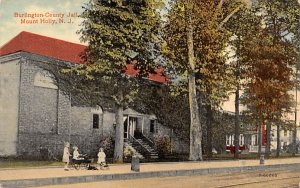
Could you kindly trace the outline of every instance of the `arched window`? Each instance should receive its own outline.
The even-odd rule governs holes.
[[[53,81],[54,76],[49,72],[47,71],[41,71],[37,72],[34,78],[34,86],[42,87],[46,88],[57,89],[59,88],[54,84],[54,79]]]
[[[100,106],[96,106],[96,107],[91,109],[92,116],[93,120],[93,128],[95,129],[99,129],[100,126],[102,126],[103,116],[103,111],[101,107]]]

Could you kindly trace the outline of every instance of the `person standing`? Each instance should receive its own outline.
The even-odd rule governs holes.
[[[99,164],[100,168],[100,169],[104,166],[106,165],[106,155],[103,150],[103,148],[100,148],[99,151],[98,155],[96,156],[98,156],[98,160],[97,163]]]
[[[69,170],[68,165],[69,165],[70,157],[70,152],[69,147],[70,149],[70,145],[67,141],[65,144],[63,155],[63,159],[61,160],[65,163],[64,170],[67,171]]]

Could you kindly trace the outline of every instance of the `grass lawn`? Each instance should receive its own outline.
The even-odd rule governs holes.
[[[54,166],[63,166],[64,164],[62,162],[58,161],[37,161],[29,160],[11,159],[6,159],[0,158],[0,169],[3,168],[28,168],[37,167]]]

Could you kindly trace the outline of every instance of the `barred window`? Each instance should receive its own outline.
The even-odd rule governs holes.
[[[92,125],[93,129],[99,129],[103,122],[103,112],[101,107],[99,106],[96,107],[91,109],[92,115]]]

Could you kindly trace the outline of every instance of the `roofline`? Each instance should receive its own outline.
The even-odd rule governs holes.
[[[55,64],[59,63],[59,65],[63,67],[63,65],[65,65],[65,67],[70,67],[78,65],[72,62],[56,58],[42,55],[29,52],[23,51],[19,51],[17,52],[0,56],[0,64],[3,63],[9,62],[9,61],[18,59],[22,59],[26,60],[26,59],[35,61],[45,63],[49,63],[49,59],[50,60],[54,61]],[[64,64],[61,64],[62,61]]]
[[[18,36],[22,34],[23,33],[27,33],[33,35],[35,35],[46,38],[53,40],[57,40],[63,42],[77,45],[81,45],[83,47],[89,47],[86,45],[84,45],[80,43],[77,43],[64,40],[52,37],[51,37],[44,35],[34,33],[26,31],[22,31],[16,35],[0,47],[0,49],[16,38]]]

